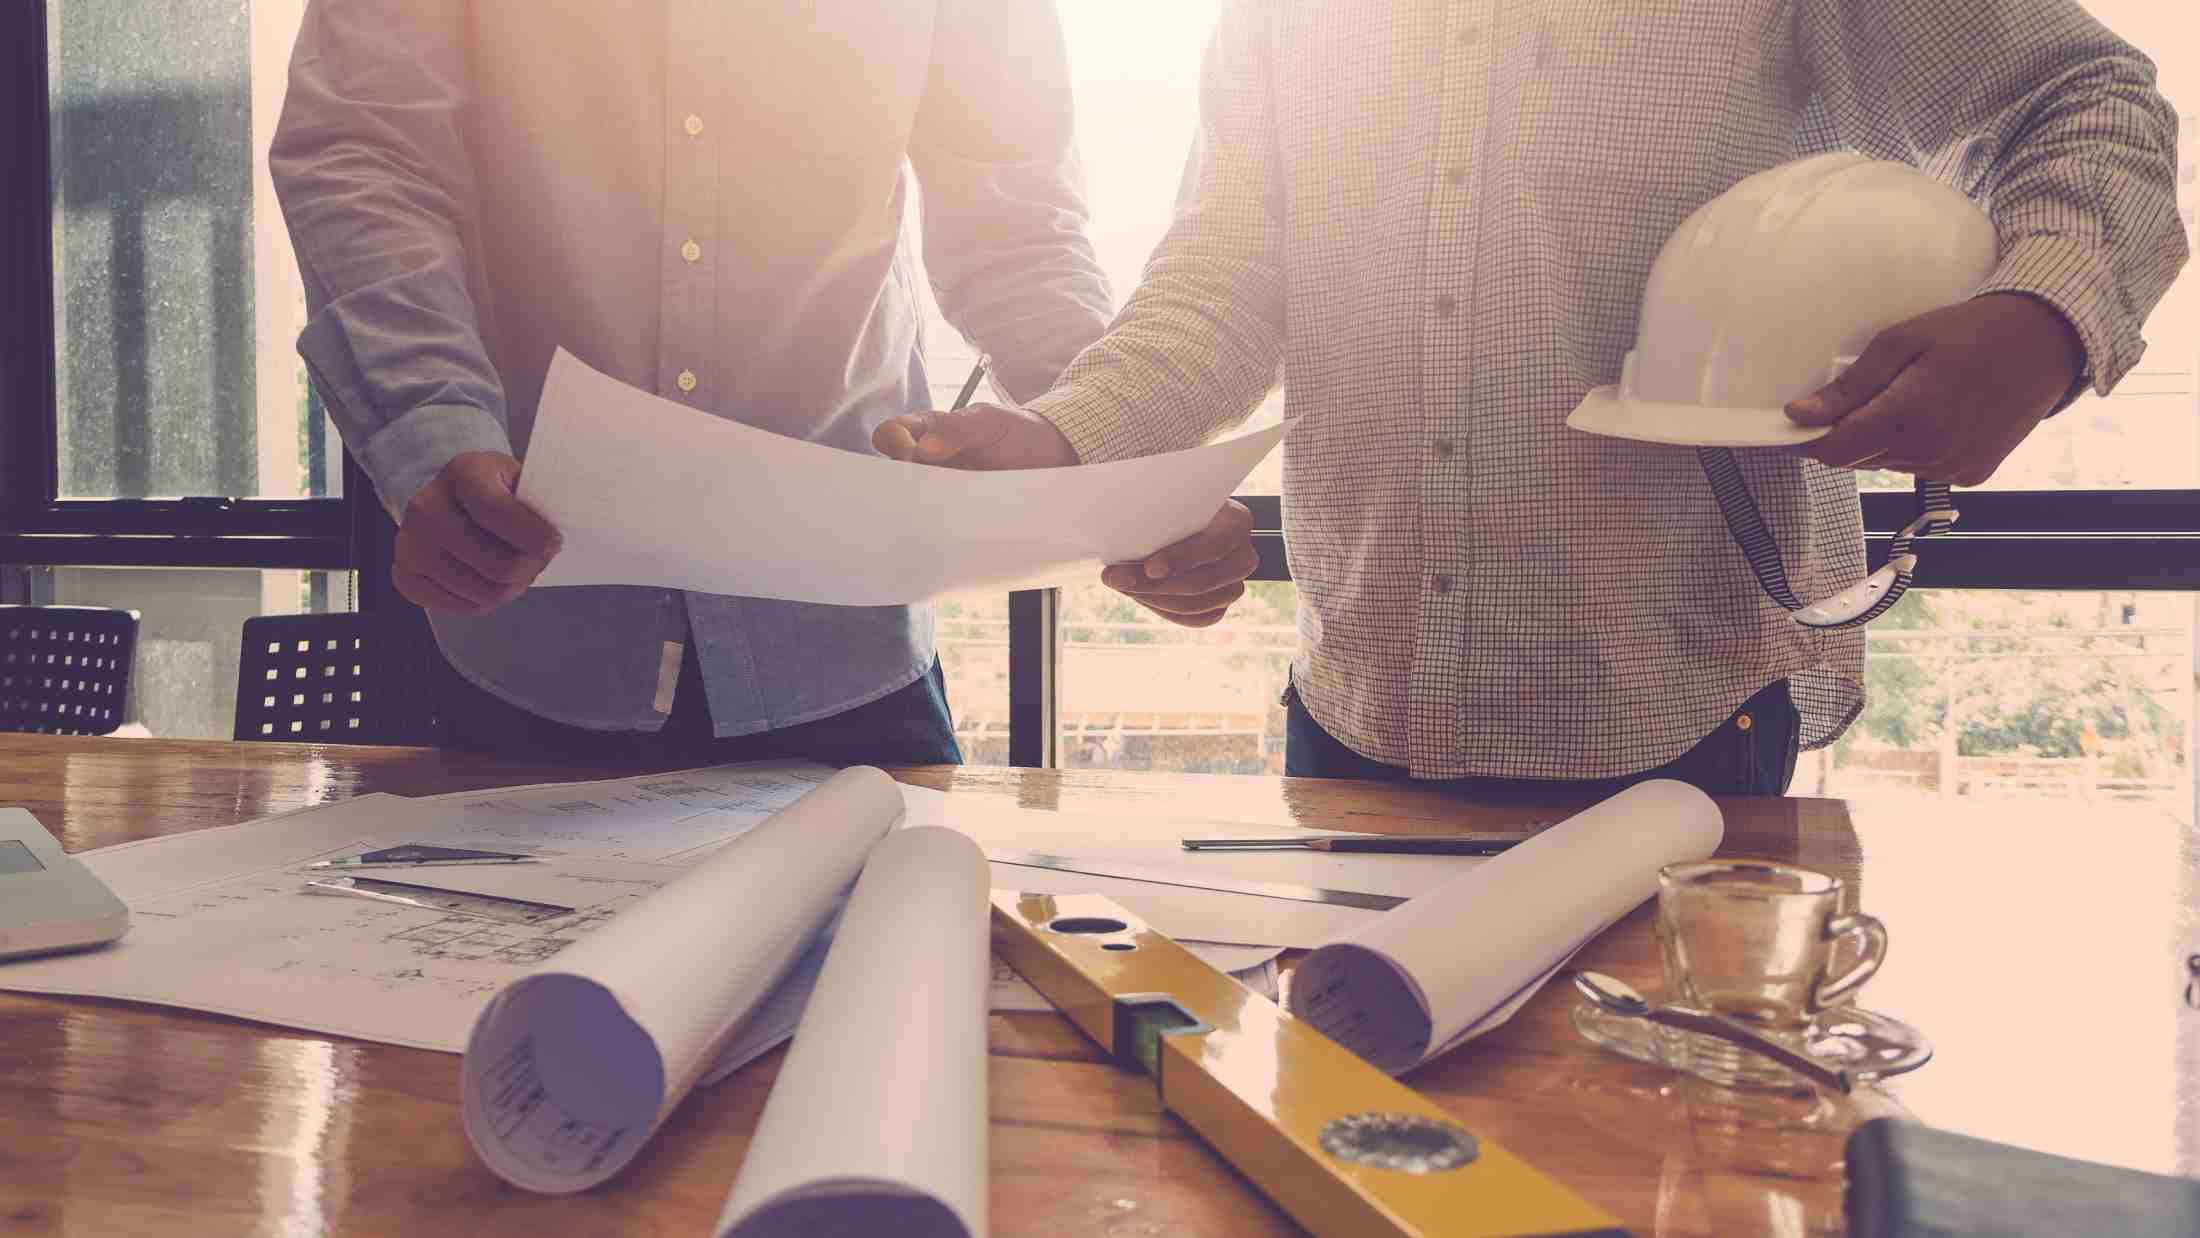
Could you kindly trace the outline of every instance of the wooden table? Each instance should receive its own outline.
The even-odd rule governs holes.
[[[1940,1057],[1922,1071],[1838,1104],[1738,1111],[1693,1081],[1596,1052],[1571,1031],[1567,987],[1551,986],[1509,1025],[1411,1077],[1473,1130],[1496,1139],[1620,1215],[1642,1236],[1840,1233],[1841,1137],[1862,1116],[1907,1111],[1936,1125],[2139,1168],[2200,1173],[2200,1013],[2182,1004],[2183,957],[2200,945],[2200,843],[2165,816],[2091,808],[2061,816],[1972,803],[1729,800],[1727,852],[1792,859],[1842,875],[1892,930],[1891,958],[1863,1001],[1929,1031]],[[250,1234],[703,1235],[718,1214],[778,1067],[776,1055],[691,1098],[622,1177],[584,1197],[538,1198],[506,1187],[476,1162],[456,1111],[459,1058],[120,1003],[0,994],[0,1233],[113,1236]],[[1295,1228],[1154,1103],[1149,1085],[1110,1066],[1054,1014],[992,1018],[992,1215],[998,1235],[1264,1235]],[[0,802],[29,806],[71,851],[222,824],[374,790],[413,794],[637,771],[517,765],[423,750],[0,736]],[[1226,777],[928,768],[900,776],[975,799],[1049,810],[1406,831],[1458,828],[1463,806],[1438,794],[1352,783]],[[1645,908],[1593,944],[1582,963],[1648,985],[1658,970]],[[1548,806],[1513,805],[1524,820]]]

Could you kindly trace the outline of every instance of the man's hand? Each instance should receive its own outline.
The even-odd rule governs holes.
[[[978,403],[964,409],[897,416],[873,431],[873,446],[890,459],[963,469],[994,470],[1064,467],[1080,463],[1069,440],[1047,420],[1037,414]]]
[[[1236,501],[1227,501],[1205,529],[1136,563],[1106,567],[1101,580],[1172,623],[1194,628],[1211,627],[1244,592],[1243,582],[1259,565],[1252,543],[1250,511]],[[889,458],[957,468],[982,470],[1063,467],[1079,463],[1075,450],[1058,429],[1037,414],[982,404],[960,410],[907,415],[892,419],[873,433],[874,447]]]
[[[1891,469],[1966,486],[1980,485],[2069,392],[2084,363],[2083,346],[2069,324],[2048,304],[2022,294],[1991,294],[1924,314],[1881,332],[1852,366],[1826,388],[1788,405],[1787,416],[1803,426],[1833,425],[1832,432],[1798,450],[1833,467]]]
[[[1203,531],[1152,554],[1140,564],[1115,564],[1103,569],[1102,581],[1172,623],[1191,628],[1205,628],[1222,620],[1229,606],[1245,594],[1244,581],[1259,565],[1251,537],[1252,521],[1247,507],[1228,499]]]
[[[479,616],[508,603],[524,593],[560,548],[558,530],[514,496],[521,466],[511,455],[476,451],[457,456],[407,504],[396,541],[392,579],[401,594],[429,611]]]

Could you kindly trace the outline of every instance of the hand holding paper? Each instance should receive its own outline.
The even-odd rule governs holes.
[[[454,458],[407,501],[394,549],[391,581],[403,596],[430,611],[475,615],[499,608],[525,592],[559,551],[559,531],[514,496],[521,466],[511,455],[469,451]]]
[[[1102,581],[1173,624],[1193,628],[1206,628],[1220,621],[1232,604],[1245,594],[1244,582],[1260,565],[1252,539],[1252,518],[1248,508],[1233,499],[1225,502],[1205,529],[1148,557],[1142,564],[1111,565],[1102,573]]]
[[[889,459],[958,469],[984,471],[1064,467],[1080,463],[1072,443],[1052,423],[1034,413],[988,404],[978,404],[960,409],[901,415],[881,425],[872,435],[873,446]]]
[[[1218,622],[1244,591],[1243,583],[1260,565],[1251,539],[1252,517],[1243,505],[1228,499],[1202,529],[1135,562],[1112,563],[1102,574],[1102,582],[1180,627],[1204,628]],[[888,458],[969,470],[1048,468],[1077,464],[1078,458],[1068,439],[1051,423],[1036,414],[989,405],[977,405],[964,409],[900,416],[881,426],[873,435],[874,446]]]
[[[1187,451],[1088,466],[976,472],[924,467],[783,437],[663,400],[608,378],[561,351],[550,366],[518,496],[559,528],[564,545],[537,585],[628,584],[841,605],[905,604],[952,592],[1005,589],[1088,579],[1103,563],[1141,560],[1202,530],[1226,498],[1286,431],[1280,426]]]

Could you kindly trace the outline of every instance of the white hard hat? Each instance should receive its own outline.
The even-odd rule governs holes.
[[[1690,446],[1777,446],[1811,441],[1830,427],[1799,427],[1783,414],[1785,405],[1830,383],[1884,328],[1968,297],[1988,280],[1997,263],[1996,230],[1984,212],[1959,192],[1906,165],[1843,152],[1803,159],[1748,177],[1690,216],[1668,241],[1647,278],[1635,349],[1627,355],[1620,384],[1594,389],[1567,421],[1575,429],[1626,439]]]

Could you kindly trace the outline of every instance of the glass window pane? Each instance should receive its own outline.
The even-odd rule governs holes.
[[[1791,794],[1843,797],[1958,796],[2126,804],[2194,820],[2195,596],[2190,594],[1917,591],[1868,630],[1870,703],[1860,722],[1830,751],[1803,754]],[[1201,632],[1167,625],[1102,585],[1064,590],[1061,766],[1280,774],[1284,757],[1282,693],[1295,644],[1295,588],[1287,583],[1256,583],[1225,623]]]
[[[61,488],[62,497],[317,496],[336,492],[338,441],[310,401],[294,342],[305,318],[301,284],[266,169],[266,152],[285,88],[288,55],[306,0],[236,0],[153,5],[138,0],[48,0]]]
[[[975,764],[1008,765],[1010,759],[1009,618],[1007,594],[947,597],[936,602],[937,642],[957,737],[966,761]]]
[[[130,689],[132,719],[120,734],[166,738],[229,739],[232,735],[243,622],[258,615],[310,613],[353,609],[349,574],[288,570],[116,568],[58,568],[53,571],[53,602],[135,610],[140,616],[138,651]]]
[[[1918,590],[1867,629],[1867,707],[1858,723],[1828,751],[1804,754],[1791,794],[1844,797],[1962,797],[2032,802],[2040,812],[2067,814],[2074,802],[2086,803],[2088,816],[2133,807],[2169,814],[2189,824],[2194,820],[2195,656],[2200,650],[2193,594]]]
[[[1059,763],[1062,768],[1115,768],[1217,773],[1282,774],[1284,755],[1284,711],[1280,701],[1297,641],[1295,586],[1287,582],[1249,582],[1247,595],[1214,627],[1194,631],[1167,623],[1122,595],[1095,582],[1062,591]]]
[[[1119,303],[1136,287],[1149,255],[1170,224],[1198,116],[1198,76],[1206,44],[1221,8],[1221,0],[1074,0],[1060,7],[1070,61],[1080,155],[1083,162],[1090,215],[1087,232]],[[976,354],[927,299],[926,354],[935,407],[948,408],[967,377]],[[1279,446],[1239,488],[1239,493],[1270,495],[1280,493],[1281,451]],[[1249,430],[1281,421],[1283,402],[1280,386],[1246,425]]]

